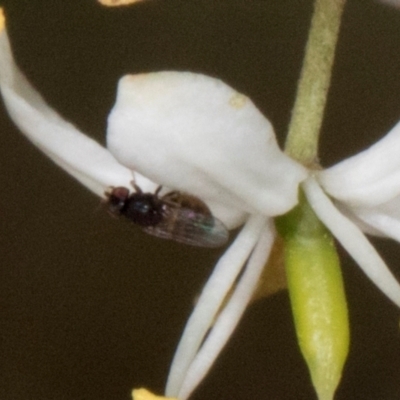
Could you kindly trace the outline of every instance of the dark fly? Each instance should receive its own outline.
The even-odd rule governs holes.
[[[196,197],[185,193],[174,191],[159,197],[160,187],[153,193],[144,193],[138,186],[134,185],[135,191],[131,193],[127,187],[114,187],[107,194],[108,210],[115,215],[122,216],[141,227],[147,233],[165,239],[170,239],[178,242],[195,246],[212,248],[222,246],[227,242],[229,233],[223,223],[214,217],[205,203]]]

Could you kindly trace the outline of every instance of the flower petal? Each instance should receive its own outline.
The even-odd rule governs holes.
[[[272,126],[247,97],[238,93],[219,80],[198,74],[183,72],[161,72],[126,76],[119,81],[117,100],[108,120],[107,144],[110,150],[121,163],[164,185],[196,195],[208,203],[219,204],[231,210],[239,210],[243,213],[256,213],[271,216],[284,213],[297,203],[298,183],[306,177],[307,171],[284,154],[277,145]],[[213,212],[229,227],[233,227],[227,217],[223,217],[211,207]]]
[[[231,246],[219,260],[212,274],[208,280],[194,309],[187,323],[183,334],[175,354],[171,367],[166,390],[166,395],[174,397],[178,394],[185,376],[187,369],[195,357],[197,352],[209,329],[214,322],[215,317],[252,251],[259,239],[261,233],[265,225],[265,218],[258,216],[252,216],[246,223]]]
[[[341,162],[325,171],[318,172],[317,177],[321,184],[328,193],[340,201],[337,207],[351,219],[366,233],[381,236],[388,236],[400,242],[400,121],[387,135],[374,145],[359,154]]]
[[[252,295],[269,256],[275,234],[271,220],[270,223],[266,225],[249,259],[245,270],[227,304],[221,312],[200,349],[187,371],[177,398],[184,400],[187,399],[207,374],[210,369],[236,327],[239,321],[251,299]]]
[[[134,389],[132,392],[132,400],[178,400],[175,398],[168,398],[163,396],[159,396],[155,395],[146,389],[145,388],[142,388],[138,389]]]
[[[57,164],[99,196],[104,196],[104,191],[110,186],[129,186],[132,179],[132,171],[118,163],[108,150],[76,129],[73,125],[67,122],[49,106],[35,89],[31,85],[15,63],[10,46],[6,30],[0,34],[0,86],[5,104],[10,116],[14,122],[25,135],[29,139]]]
[[[103,5],[109,7],[113,7],[124,6],[132,4],[143,1],[144,0],[97,0]]]
[[[379,236],[388,237],[400,242],[400,198],[397,198],[383,205],[373,208],[365,208],[359,207],[346,210],[351,219],[355,221],[364,232]]]
[[[396,197],[400,197],[400,121],[386,136],[368,149],[339,163],[332,167],[318,173],[318,179],[327,193],[351,207],[373,207],[388,202]]]
[[[364,272],[387,297],[400,307],[400,286],[396,279],[387,267],[385,263],[360,229],[337,209],[318,184],[315,178],[309,178],[302,184],[310,204],[319,218],[326,226],[357,263]]]

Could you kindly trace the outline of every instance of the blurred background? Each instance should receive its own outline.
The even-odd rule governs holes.
[[[16,130],[1,104],[0,109],[0,355],[0,399],[5,400],[129,400],[132,387],[145,386],[162,394],[173,353],[195,298],[223,250],[197,249],[152,237],[109,216],[97,198],[52,163]],[[296,87],[312,6],[309,0],[153,0],[124,8],[105,8],[92,0],[4,1],[9,34],[17,61],[27,76],[55,109],[89,135],[104,143],[107,114],[114,101],[117,80],[122,74],[148,71],[175,70],[199,72],[218,77],[250,97],[272,122],[282,144],[285,136]],[[367,147],[385,134],[400,118],[400,12],[369,0],[349,0],[345,12],[321,142],[321,164],[328,166]],[[252,305],[208,377],[192,397],[197,400],[230,400],[234,399],[303,400],[315,399],[308,373],[297,346],[287,293],[281,293]],[[351,350],[336,400],[394,400],[400,398],[400,347],[399,310],[374,287],[345,253],[341,251],[351,322]],[[373,239],[375,245],[400,279],[400,247],[393,242]]]

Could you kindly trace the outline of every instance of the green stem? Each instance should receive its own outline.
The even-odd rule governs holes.
[[[301,350],[309,368],[313,383],[319,400],[333,400],[336,388],[340,381],[342,370],[347,356],[349,344],[349,329],[347,307],[340,265],[332,236],[320,222],[303,194],[301,192],[298,206],[289,213],[276,219],[277,228],[284,240],[285,254],[285,267],[289,291],[299,344]],[[308,167],[315,167],[318,162],[318,151],[319,137],[331,76],[341,17],[345,0],[315,0],[314,11],[296,98],[285,149],[287,154]]]
[[[285,149],[287,154],[305,165],[314,165],[318,159],[318,141],[330,80],[342,13],[346,0],[315,0],[314,13],[312,18],[309,36],[308,40],[295,103],[289,128]]]

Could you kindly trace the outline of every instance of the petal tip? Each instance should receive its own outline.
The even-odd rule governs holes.
[[[2,7],[0,7],[0,34],[5,28],[5,18],[4,11]]]

